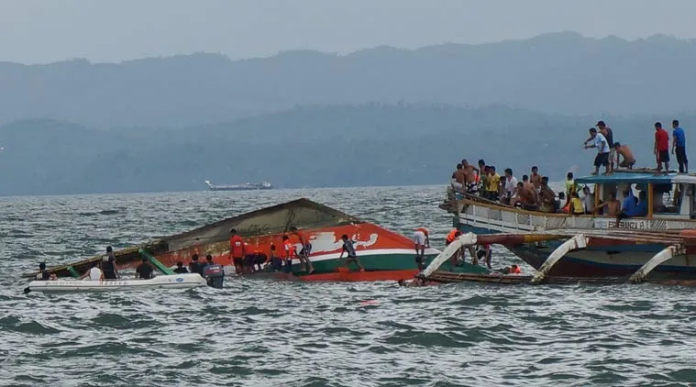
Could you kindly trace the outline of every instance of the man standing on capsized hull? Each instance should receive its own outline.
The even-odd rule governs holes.
[[[308,271],[308,275],[314,273],[314,268],[312,263],[309,258],[311,252],[312,246],[304,232],[300,231],[294,226],[290,228],[291,233],[297,237],[302,247],[298,255],[298,258],[301,264],[301,271]]]

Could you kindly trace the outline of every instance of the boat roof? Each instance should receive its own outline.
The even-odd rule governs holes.
[[[635,184],[640,183],[663,184],[696,184],[696,175],[692,174],[678,174],[674,172],[665,173],[659,173],[655,170],[647,169],[641,169],[639,170],[630,170],[616,171],[609,175],[593,175],[580,177],[575,179],[576,183],[581,184],[611,184],[624,183]]]

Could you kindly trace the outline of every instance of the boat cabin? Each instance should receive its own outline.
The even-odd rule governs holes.
[[[647,201],[646,213],[631,217],[630,219],[659,220],[680,220],[687,221],[691,219],[696,219],[696,176],[672,173],[662,174],[657,174],[653,171],[637,171],[616,171],[610,175],[600,175],[577,178],[576,183],[581,186],[594,186],[593,190],[595,203],[595,208],[610,200],[611,193],[616,193],[616,199],[623,203],[629,188],[631,193],[638,201]]]

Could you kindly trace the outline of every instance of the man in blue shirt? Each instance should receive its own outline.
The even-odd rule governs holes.
[[[672,154],[676,154],[677,161],[679,165],[679,173],[688,173],[688,161],[686,153],[686,143],[685,134],[682,128],[680,128],[678,120],[672,120],[673,134],[673,139]]]

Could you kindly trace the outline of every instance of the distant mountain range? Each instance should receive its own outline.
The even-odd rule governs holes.
[[[334,106],[301,108],[213,125],[194,126],[183,129],[121,129],[99,130],[60,121],[40,119],[16,121],[0,128],[0,195],[55,194],[204,190],[204,180],[209,179],[219,184],[231,184],[269,180],[279,187],[365,186],[376,185],[446,184],[457,162],[464,158],[475,164],[480,157],[501,169],[512,167],[518,177],[537,164],[543,173],[559,181],[569,169],[576,167],[578,173],[590,173],[595,151],[582,149],[582,143],[588,136],[587,128],[602,118],[614,129],[615,139],[631,146],[641,165],[652,165],[653,122],[659,118],[667,125],[674,118],[681,119],[690,140],[690,129],[696,128],[696,114],[677,116],[637,116],[629,119],[616,116],[573,116],[551,115],[500,106],[472,109],[443,105],[391,105],[368,104],[359,106]]]
[[[446,44],[409,50],[381,47],[360,51],[344,56],[308,51],[290,51],[268,58],[233,61],[221,55],[209,54],[144,59],[113,64],[91,64],[86,59],[32,66],[6,62],[0,63],[0,124],[26,119],[45,118],[71,122],[98,128],[128,127],[177,128],[226,122],[306,106],[385,104],[441,104],[472,108],[501,104],[553,114],[614,114],[675,113],[691,110],[696,96],[696,81],[692,67],[696,60],[696,41],[659,36],[628,42],[618,38],[592,39],[573,33],[554,33],[526,40],[477,45]],[[261,122],[251,120],[248,125]]]

